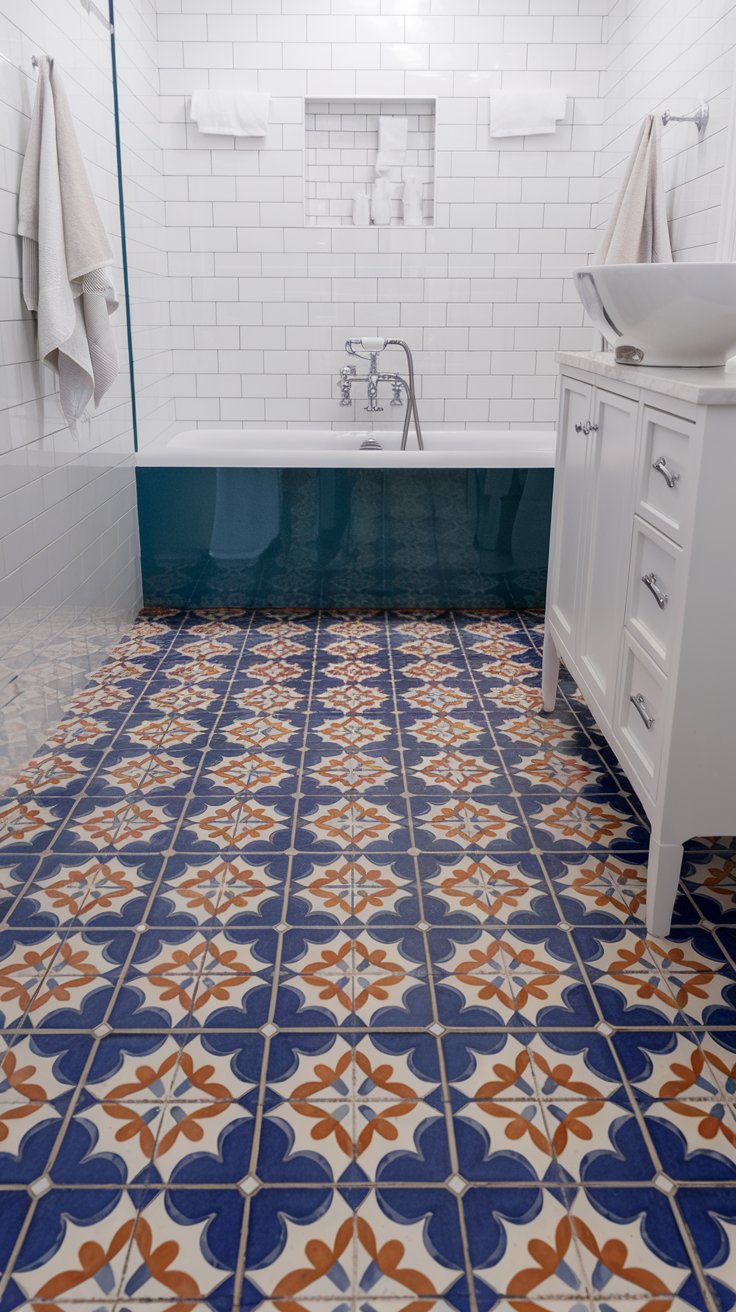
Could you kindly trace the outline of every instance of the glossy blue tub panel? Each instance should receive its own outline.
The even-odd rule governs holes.
[[[144,598],[146,605],[197,606],[480,606],[523,607],[544,605],[553,475],[550,469],[278,469],[138,467],[137,476]]]

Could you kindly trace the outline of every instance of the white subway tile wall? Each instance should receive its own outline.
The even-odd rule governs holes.
[[[71,437],[59,408],[55,376],[38,360],[35,322],[22,301],[16,195],[35,93],[32,54],[50,54],[65,81],[92,187],[115,253],[114,277],[122,301],[121,245],[110,51],[107,31],[74,0],[4,0],[0,7],[0,90],[0,182],[2,277],[0,412],[0,788],[58,719],[70,695],[83,684],[138,608],[140,595],[132,454],[133,438],[124,303],[114,318],[122,368],[116,385],[92,419],[81,424],[78,441]]]
[[[423,421],[438,426],[548,427],[555,422],[554,350],[594,344],[567,272],[586,258],[597,240],[591,216],[598,197],[595,167],[600,128],[596,107],[606,60],[603,5],[596,0],[567,0],[564,6],[533,0],[234,0],[160,0],[159,24],[163,134],[172,283],[176,427],[249,424],[338,426],[369,420],[360,394],[351,408],[340,408],[336,381],[346,337],[358,334],[402,335],[414,348]],[[437,98],[434,223],[425,227],[357,227],[348,222],[348,196],[366,167],[362,115],[368,100],[401,102],[402,97]],[[198,87],[246,87],[271,93],[271,124],[265,141],[203,136],[189,119],[189,95]],[[563,87],[569,96],[566,116],[553,136],[490,140],[489,92],[501,86]],[[339,214],[304,214],[305,184],[308,204],[334,202]],[[341,121],[335,111],[342,97],[355,100]],[[379,424],[395,418],[387,403]]]
[[[164,176],[160,118],[157,17],[155,0],[124,0],[115,6],[116,54],[129,290],[131,301],[131,331],[133,347],[137,428],[142,445],[153,440],[170,428],[174,415],[173,364],[172,349],[176,336],[171,324],[171,301],[177,287],[176,249],[172,249],[166,225],[166,180]]]
[[[710,103],[710,119],[705,137],[701,142],[691,124],[672,123],[663,128],[663,152],[672,245],[677,260],[711,260],[717,257],[717,242],[736,58],[736,3],[732,0],[676,0],[664,5],[658,0],[613,0],[607,22],[608,68],[602,86],[604,93],[600,166],[602,192],[596,220],[604,226],[639,122],[645,114],[669,109],[676,114],[690,113],[703,99]]]
[[[344,100],[309,100],[305,102],[304,131],[305,220],[307,224],[322,226],[353,225],[354,196],[361,194],[369,197],[376,174],[379,139],[379,117],[407,118],[407,143],[403,162],[386,165],[385,172],[392,186],[391,226],[403,224],[403,188],[409,179],[416,178],[420,186],[422,219],[425,225],[433,222],[435,131],[435,100],[396,101]]]

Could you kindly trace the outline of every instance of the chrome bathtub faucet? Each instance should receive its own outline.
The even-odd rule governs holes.
[[[363,408],[369,413],[378,413],[384,411],[378,400],[378,387],[381,382],[390,383],[392,388],[391,406],[402,405],[402,391],[406,393],[406,408],[401,443],[401,451],[406,449],[410,421],[413,416],[418,446],[421,451],[424,447],[416,401],[413,358],[407,343],[399,339],[362,338],[346,340],[345,348],[348,353],[369,363],[366,375],[358,375],[356,366],[351,364],[344,366],[340,371],[338,382],[341,393],[340,406],[352,405],[352,383],[357,382],[366,382],[368,404]],[[389,346],[398,346],[404,350],[407,360],[408,381],[399,374],[379,372],[377,358],[379,353]]]

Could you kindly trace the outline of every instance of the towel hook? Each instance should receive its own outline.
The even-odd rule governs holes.
[[[710,111],[708,102],[702,102],[695,110],[688,114],[682,115],[676,115],[667,110],[662,113],[662,122],[665,126],[670,122],[691,122],[695,124],[700,138],[704,135],[708,124]]]

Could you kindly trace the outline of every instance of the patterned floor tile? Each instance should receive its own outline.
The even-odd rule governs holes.
[[[32,928],[71,927],[77,925],[114,923],[131,926],[138,923],[145,913],[154,882],[160,872],[161,864],[159,858],[106,854],[78,859],[50,857],[41,861],[32,885],[16,903],[9,917],[8,924]]]
[[[339,800],[324,802],[312,796],[305,796],[300,803],[296,839],[297,848],[333,851],[344,851],[353,847],[368,852],[399,852],[408,848],[410,844],[406,803],[393,795],[374,794],[369,796],[348,797],[342,796]]]
[[[252,1200],[246,1254],[244,1295],[253,1301],[265,1296],[280,1306],[298,1294],[300,1305],[333,1309],[343,1305],[346,1291],[361,1291],[369,1306],[392,1307],[403,1312],[415,1307],[467,1307],[462,1244],[457,1201],[450,1190],[425,1189],[417,1190],[350,1191],[337,1189],[261,1191]]]
[[[404,786],[401,759],[397,751],[338,750],[308,751],[304,764],[304,790],[314,795],[323,794],[340,797],[347,793],[368,794],[402,791]]]
[[[425,1026],[433,1019],[423,943],[416,930],[400,936],[398,941],[386,941],[377,930],[372,933],[361,931],[353,934],[340,931],[327,933],[291,931],[284,940],[284,962],[274,1018],[278,1025],[368,1025],[386,1028],[397,1026]]]
[[[452,795],[474,795],[484,793],[496,794],[510,790],[499,753],[489,750],[444,750],[440,748],[432,751],[418,752],[407,752],[404,757],[409,791],[419,794],[436,794],[441,797]]]
[[[162,850],[170,844],[182,809],[182,799],[130,800],[119,800],[88,796],[77,804],[67,823],[56,836],[53,846],[57,852],[72,853],[111,851],[149,852]]]
[[[60,800],[45,798],[43,802],[37,802],[34,796],[11,796],[0,803],[0,852],[19,853],[44,851],[49,846],[69,815],[73,805],[69,799]]]
[[[689,842],[670,937],[656,940],[644,931],[648,834],[639,804],[572,681],[564,675],[556,712],[543,713],[539,690],[542,625],[538,614],[419,611],[355,613],[224,610],[144,615],[97,671],[0,805],[0,1312],[173,1312],[613,1312],[732,1312],[736,1305],[736,847],[726,835]]]
[[[176,841],[177,850],[184,852],[199,852],[232,850],[241,851],[281,851],[290,843],[294,802],[288,799],[263,799],[246,795],[226,800],[214,796],[198,797],[188,803]]]
[[[522,807],[536,841],[543,850],[565,853],[603,848],[615,851],[640,850],[648,842],[648,836],[627,800],[618,795],[591,798],[575,794],[571,797],[556,797],[552,800],[542,800],[541,795],[522,799]]]
[[[336,857],[299,855],[294,858],[291,886],[286,916],[290,924],[361,925],[381,922],[415,924],[420,918],[414,862],[408,855],[376,862],[372,857],[348,853]]]
[[[131,1297],[142,1306],[171,1306],[173,1298],[193,1307],[203,1300],[232,1297],[232,1277],[238,1258],[244,1201],[236,1192],[219,1189],[207,1190],[110,1191],[90,1188],[81,1192],[55,1188],[40,1199],[12,1274],[12,1286],[26,1302],[38,1307],[56,1301],[61,1291],[67,1305],[99,1305],[110,1298],[128,1305]]]
[[[559,915],[553,902],[538,859],[526,853],[505,858],[486,853],[458,856],[442,854],[435,856],[420,855],[418,862],[425,916],[432,923],[446,923],[492,925],[528,919],[552,925],[558,922]]]
[[[119,1184],[166,1183],[221,1184],[235,1171],[235,1181],[247,1172],[254,1130],[254,1083],[242,1071],[247,1063],[257,1081],[263,1042],[257,1035],[241,1041],[234,1055],[213,1051],[201,1037],[177,1044],[169,1035],[155,1045],[147,1041],[145,1054],[121,1051],[113,1070],[109,1069],[114,1053],[99,1056],[88,1084],[79,1101],[50,1173],[55,1185],[73,1184],[84,1170],[112,1173]]]
[[[411,808],[417,844],[424,851],[443,851],[477,849],[493,852],[519,852],[529,847],[529,839],[516,803],[509,797],[500,795],[491,798],[477,796],[435,801],[412,799]]]
[[[265,920],[274,924],[279,918],[283,909],[284,887],[288,866],[286,857],[251,856],[247,858],[231,854],[207,858],[175,856],[168,859],[155,897],[145,917],[150,925],[197,925],[208,926],[234,924],[245,925]]]
[[[311,1179],[316,1169],[322,1181],[331,1183],[387,1180],[441,1182],[452,1173],[435,1040],[426,1034],[414,1036],[414,1050],[405,1054],[405,1040],[364,1038],[352,1043],[335,1034],[300,1049],[298,1036],[282,1035],[270,1062],[271,1073],[277,1075],[286,1067],[285,1078],[269,1080],[266,1094],[268,1109],[262,1128],[257,1174],[261,1180],[276,1183],[299,1182],[305,1171]],[[419,1076],[417,1063],[433,1070],[434,1080]]]

